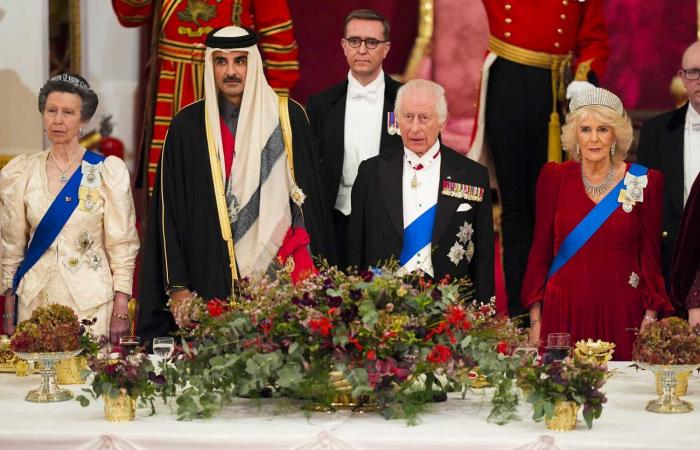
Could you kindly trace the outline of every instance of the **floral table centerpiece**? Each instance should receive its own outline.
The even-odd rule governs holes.
[[[693,407],[691,403],[677,397],[685,394],[684,390],[678,390],[678,379],[684,380],[687,388],[688,374],[700,364],[700,326],[691,327],[686,321],[676,317],[669,317],[649,325],[639,333],[633,346],[633,358],[641,367],[650,369],[655,375],[657,382],[662,387],[659,398],[648,403],[646,409],[651,412],[664,413],[680,413],[692,411]]]
[[[490,419],[500,423],[512,417],[518,403],[513,380],[518,363],[506,353],[523,341],[524,335],[506,318],[496,317],[493,305],[470,304],[472,288],[468,281],[451,282],[447,278],[435,284],[417,275],[405,275],[387,267],[377,271],[347,274],[330,267],[294,286],[282,271],[275,278],[257,277],[241,280],[240,294],[234,301],[196,300],[180,306],[175,316],[185,316],[197,321],[197,326],[183,336],[183,352],[163,373],[166,380],[164,395],[178,393],[178,414],[183,418],[210,417],[233,396],[256,397],[265,392],[331,407],[338,394],[338,376],[344,378],[343,388],[357,404],[374,404],[386,418],[404,417],[412,424],[431,401],[435,387],[466,390],[469,386],[468,372],[476,366],[495,388]]]
[[[105,417],[109,421],[121,422],[134,420],[135,408],[137,404],[151,407],[151,414],[155,413],[153,402],[158,385],[162,383],[162,377],[156,375],[152,363],[143,351],[131,353],[116,347],[110,349],[106,345],[95,354],[88,357],[88,369],[95,374],[88,388],[82,390],[95,399],[103,396]],[[89,406],[90,400],[85,395],[81,395],[76,398],[83,406]]]
[[[590,430],[593,419],[599,418],[602,413],[603,404],[607,401],[605,394],[599,390],[605,385],[607,369],[603,366],[598,366],[584,360],[567,358],[563,361],[542,362],[532,361],[522,366],[518,371],[518,384],[527,394],[527,401],[533,405],[533,420],[538,421],[545,419],[548,428],[561,431],[574,429],[579,408],[583,404],[583,417]]]
[[[34,310],[30,318],[19,323],[10,343],[10,348],[18,357],[31,362],[40,362],[44,365],[41,371],[42,377],[42,385],[37,389],[31,391],[26,395],[26,400],[34,402],[51,402],[69,400],[73,395],[70,390],[62,389],[57,387],[55,364],[59,361],[74,357],[82,351],[84,345],[90,345],[91,339],[71,308],[57,304],[51,304],[46,307],[39,307]]]

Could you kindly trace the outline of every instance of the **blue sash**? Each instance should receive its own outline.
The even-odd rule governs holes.
[[[550,278],[574,256],[620,205],[618,201],[619,194],[624,184],[624,177],[579,223],[566,237],[559,248],[558,252],[555,256],[547,277]],[[648,168],[638,164],[632,163],[628,172],[632,175],[637,176],[643,176],[648,172]]]
[[[35,264],[52,244],[79,204],[78,192],[82,177],[82,163],[58,194],[37,226],[32,239],[26,251],[24,259],[18,269],[13,280],[13,290],[16,290],[22,278]],[[83,160],[91,164],[97,164],[106,158],[90,151],[85,151]]]
[[[432,238],[432,232],[437,205],[433,205],[430,209],[427,210],[412,222],[404,229],[403,240],[403,246],[399,261],[402,266],[406,264],[414,255],[431,242]]]

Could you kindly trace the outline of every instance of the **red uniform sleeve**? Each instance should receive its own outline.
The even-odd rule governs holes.
[[[288,95],[290,90],[300,78],[298,56],[298,47],[295,38],[287,0],[254,0],[251,4],[255,27],[261,38],[260,47],[264,62],[266,75],[269,84],[278,93]]]
[[[547,276],[554,257],[554,223],[561,176],[558,164],[550,161],[542,169],[539,176],[536,189],[536,203],[535,214],[536,220],[532,246],[530,250],[526,272],[521,293],[521,300],[524,307],[529,308],[534,304],[543,301]]]
[[[605,71],[609,55],[608,36],[606,24],[604,18],[604,4],[603,0],[588,0],[582,6],[582,13],[580,17],[580,23],[577,37],[575,53],[576,59],[574,69],[578,79],[588,79],[585,77],[580,77],[580,74],[587,75],[588,70],[592,70],[596,75],[598,79],[601,79]]]
[[[112,5],[119,21],[124,27],[136,27],[147,23],[151,18],[153,11],[153,7],[152,0],[112,0]]]
[[[644,192],[643,203],[634,205],[641,208],[642,239],[639,258],[640,266],[642,271],[643,303],[643,308],[666,313],[672,312],[673,308],[667,295],[661,267],[661,253],[660,249],[661,243],[663,196],[663,176],[659,171],[649,170],[648,175],[648,184]]]
[[[318,273],[313,261],[309,248],[310,242],[310,237],[305,229],[301,227],[290,227],[286,234],[277,256],[280,264],[285,266],[289,271],[294,285],[310,276]]]

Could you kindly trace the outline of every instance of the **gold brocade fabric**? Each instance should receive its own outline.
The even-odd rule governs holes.
[[[79,204],[53,243],[21,281],[17,289],[21,307],[19,320],[23,320],[21,313],[46,293],[50,302],[55,295],[44,290],[49,284],[58,285],[54,277],[62,279],[72,299],[64,301],[54,299],[60,303],[74,302],[80,316],[108,302],[110,310],[115,290],[131,294],[135,259],[140,245],[135,225],[135,214],[128,171],[123,161],[115,157],[109,157],[94,167],[93,177],[87,177],[84,169],[79,198],[70,198]],[[2,290],[10,289],[14,275],[24,257],[24,252],[37,226],[55,198],[48,190],[46,167],[49,151],[17,156],[0,172],[0,200],[3,209],[1,229],[3,253],[2,258]]]

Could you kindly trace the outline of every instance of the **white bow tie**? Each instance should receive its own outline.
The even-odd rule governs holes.
[[[368,103],[376,103],[378,96],[378,92],[376,89],[372,90],[355,87],[350,87],[350,97],[355,100],[365,99]]]

